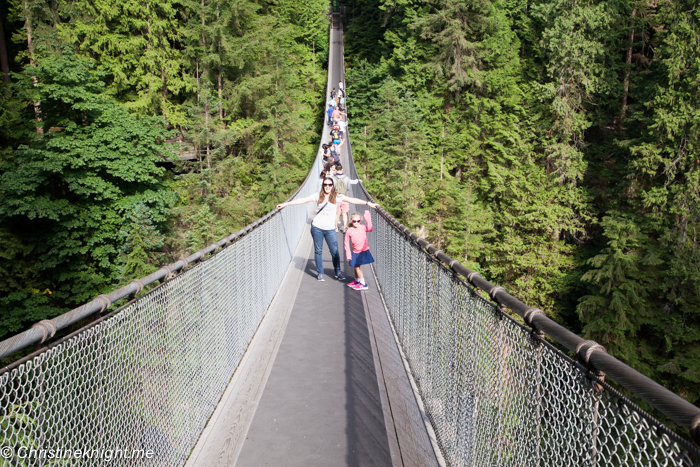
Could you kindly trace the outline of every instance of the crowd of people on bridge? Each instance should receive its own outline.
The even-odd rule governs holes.
[[[350,204],[365,205],[375,209],[378,204],[356,198],[347,195],[349,186],[361,183],[361,179],[352,179],[345,174],[340,159],[341,149],[347,138],[346,101],[344,83],[340,81],[338,87],[331,90],[326,113],[330,130],[328,142],[322,144],[320,151],[323,164],[320,176],[322,183],[321,190],[313,195],[279,204],[278,209],[288,206],[316,202],[315,216],[311,224],[311,233],[314,245],[314,257],[318,281],[324,281],[325,277],[322,259],[323,243],[325,241],[330,251],[336,279],[342,281],[347,280],[341,268],[337,234],[340,230],[344,235],[344,247],[346,259],[354,269],[355,279],[346,285],[355,290],[368,290],[361,266],[375,262],[369,250],[367,233],[372,231],[371,213],[365,210],[364,217],[366,224],[362,224],[362,216],[357,212],[349,214]],[[343,220],[340,229],[338,225],[341,215]]]

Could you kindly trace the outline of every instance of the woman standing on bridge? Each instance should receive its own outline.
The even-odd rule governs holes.
[[[337,207],[341,200],[352,204],[367,205],[372,208],[377,208],[377,204],[351,197],[339,195],[335,189],[334,180],[329,177],[324,179],[322,191],[311,196],[276,205],[280,209],[290,205],[298,205],[313,202],[317,203],[316,215],[312,221],[311,232],[314,244],[315,261],[318,281],[324,281],[324,271],[322,259],[323,243],[324,237],[330,251],[336,279],[344,281],[345,277],[340,268],[340,258],[335,224]]]

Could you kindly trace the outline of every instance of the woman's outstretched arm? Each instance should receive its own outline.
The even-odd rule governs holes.
[[[342,198],[342,200],[343,201],[353,204],[363,205],[367,205],[370,207],[375,208],[379,206],[378,204],[359,199],[346,196]]]
[[[290,205],[296,205],[303,204],[314,201],[318,197],[314,195],[311,196],[292,200],[288,202],[284,202],[277,205],[277,208],[283,208]]]

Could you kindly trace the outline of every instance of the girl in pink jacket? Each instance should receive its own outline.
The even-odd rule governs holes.
[[[369,250],[369,246],[366,233],[373,230],[370,211],[366,210],[363,215],[368,225],[361,225],[361,217],[359,213],[353,213],[346,228],[344,243],[345,251],[350,265],[354,267],[355,271],[355,280],[347,285],[355,290],[367,290],[368,288],[363,274],[361,270],[361,265],[373,263],[374,260]]]

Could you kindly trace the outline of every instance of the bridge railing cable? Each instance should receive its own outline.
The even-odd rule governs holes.
[[[145,465],[139,450],[152,450],[154,457],[147,465],[183,466],[244,354],[283,279],[303,232],[307,229],[308,205],[297,205],[273,211],[235,233],[187,257],[56,318],[35,324],[32,328],[0,343],[0,357],[35,344],[44,347],[0,370],[0,465],[46,465],[53,462],[48,453],[65,458],[67,451],[81,450],[79,461],[69,461],[85,465]],[[297,191],[289,199],[308,196],[319,190],[318,170],[320,155],[316,156],[313,168]],[[58,340],[50,341],[56,332],[87,317],[98,315],[90,324]],[[131,301],[102,317],[114,302],[131,297]],[[147,285],[162,282],[148,292],[139,295]],[[121,449],[118,459],[106,459]],[[323,136],[329,131],[324,117]],[[332,86],[328,77],[326,99]],[[136,451],[136,458],[127,457]]]
[[[372,211],[374,231],[369,234],[370,248],[376,260],[373,265],[392,324],[409,365],[444,458],[452,466],[531,466],[671,465],[676,466],[700,466],[700,450],[633,403],[604,381],[609,377],[689,431],[696,442],[700,442],[700,409],[610,355],[596,342],[585,340],[555,322],[539,309],[530,307],[421,238],[380,208]],[[356,185],[352,196],[376,202],[363,185]],[[359,178],[352,154],[352,144],[346,144],[350,157],[349,177]],[[548,342],[547,337],[573,352],[574,360]],[[525,327],[507,313],[507,308],[523,318]],[[486,292],[492,300],[484,299],[481,292]]]

